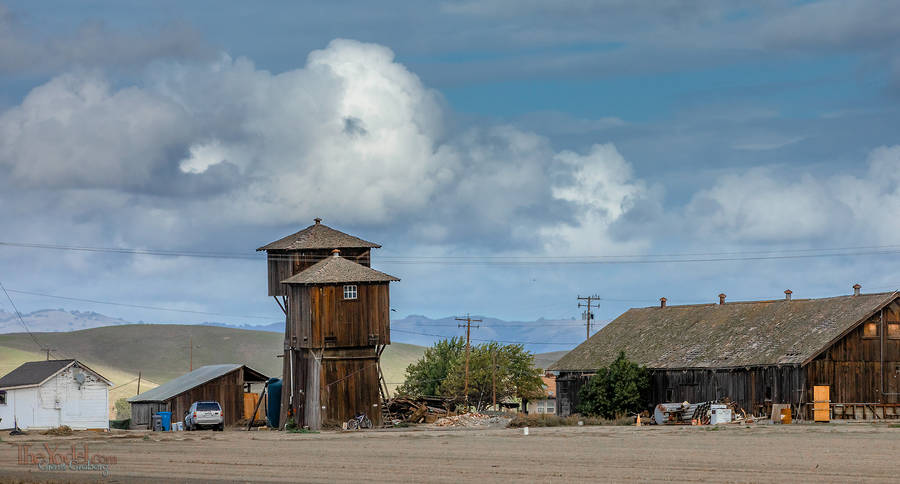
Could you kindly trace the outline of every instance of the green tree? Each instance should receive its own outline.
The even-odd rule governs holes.
[[[577,411],[586,415],[598,415],[605,418],[614,418],[620,415],[640,412],[647,407],[650,382],[649,373],[647,369],[632,362],[627,359],[624,352],[620,352],[617,358],[610,366],[600,369],[581,389],[579,393],[580,404]]]
[[[115,403],[116,416],[118,420],[122,420],[127,419],[131,417],[131,405],[127,402],[127,398],[123,397],[116,400]]]
[[[452,365],[460,358],[464,359],[465,351],[465,342],[460,338],[453,338],[439,341],[430,348],[426,349],[422,358],[407,367],[405,381],[398,389],[398,394],[416,397],[423,396],[434,396],[439,395],[441,383],[445,380]]]
[[[471,347],[470,354],[468,396],[468,403],[481,411],[492,403],[494,390],[498,402],[514,398],[539,398],[543,393],[543,383],[540,377],[541,372],[533,366],[533,354],[525,350],[522,345],[503,345],[495,342],[491,342]],[[465,385],[465,355],[463,350],[463,356],[454,362],[440,388],[441,394],[462,403],[466,400]]]

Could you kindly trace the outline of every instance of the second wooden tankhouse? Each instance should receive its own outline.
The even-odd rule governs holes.
[[[269,293],[276,298],[286,315],[284,350],[282,405],[282,427],[289,419],[299,426],[317,429],[325,425],[338,425],[359,413],[365,413],[376,426],[382,424],[381,407],[385,394],[380,366],[380,357],[386,345],[390,344],[389,283],[399,279],[370,268],[370,249],[380,246],[325,226],[316,218],[315,225],[259,249],[268,251],[269,261]]]

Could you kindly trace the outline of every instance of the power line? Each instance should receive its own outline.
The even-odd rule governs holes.
[[[494,342],[507,344],[540,345],[551,345],[570,346],[579,345],[581,342],[571,342],[567,343],[557,342],[534,342],[510,341],[491,339],[470,338],[474,341]],[[397,332],[444,338],[453,338],[454,336],[436,334],[396,329],[391,328],[391,332]]]
[[[9,292],[35,296],[83,302],[116,306],[163,311],[186,313],[218,316],[240,318],[247,318],[273,320],[278,318],[268,316],[248,315],[233,315],[222,313],[190,310],[153,306],[140,305],[97,300],[55,295],[21,290],[8,289]]]
[[[507,265],[590,264],[643,264],[717,262],[763,260],[795,259],[876,255],[887,255],[900,253],[900,245],[885,245],[883,246],[870,246],[814,249],[777,249],[750,251],[692,252],[684,253],[587,256],[428,256],[379,256],[379,262],[386,264],[461,264]],[[262,260],[263,254],[209,252],[174,250],[71,246],[53,244],[6,242],[0,241],[0,246],[58,250],[114,253],[132,255],[143,255],[227,259]],[[296,256],[280,256],[271,254],[268,260],[297,260]],[[303,260],[314,261],[320,258],[304,257]]]
[[[25,330],[29,335],[36,345],[43,351],[47,351],[48,361],[49,359],[49,349],[45,349],[45,347],[40,343],[35,335],[31,331],[28,327],[21,315],[15,304],[6,289],[0,281],[0,287],[3,291],[10,303],[19,321]]]

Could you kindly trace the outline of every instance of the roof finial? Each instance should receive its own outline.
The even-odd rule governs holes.
[[[785,296],[785,300],[790,301],[792,298],[792,292],[790,289],[786,289],[784,292]]]
[[[317,217],[313,219],[316,225],[320,224],[322,220],[320,217]]]
[[[333,249],[332,252],[333,257],[340,257],[340,250],[338,249]]]
[[[726,294],[722,293],[721,293],[718,295],[719,299],[719,303],[720,305],[724,305],[725,304]]]
[[[852,287],[854,291],[854,296],[858,296],[860,295],[861,285],[857,283],[852,286]]]

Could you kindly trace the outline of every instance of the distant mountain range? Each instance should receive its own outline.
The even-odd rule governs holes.
[[[120,325],[129,323],[120,319],[93,312],[67,311],[63,309],[44,309],[21,315],[30,331],[35,332],[58,332],[73,331],[100,327]],[[25,329],[15,314],[0,310],[0,334],[24,332]]]

